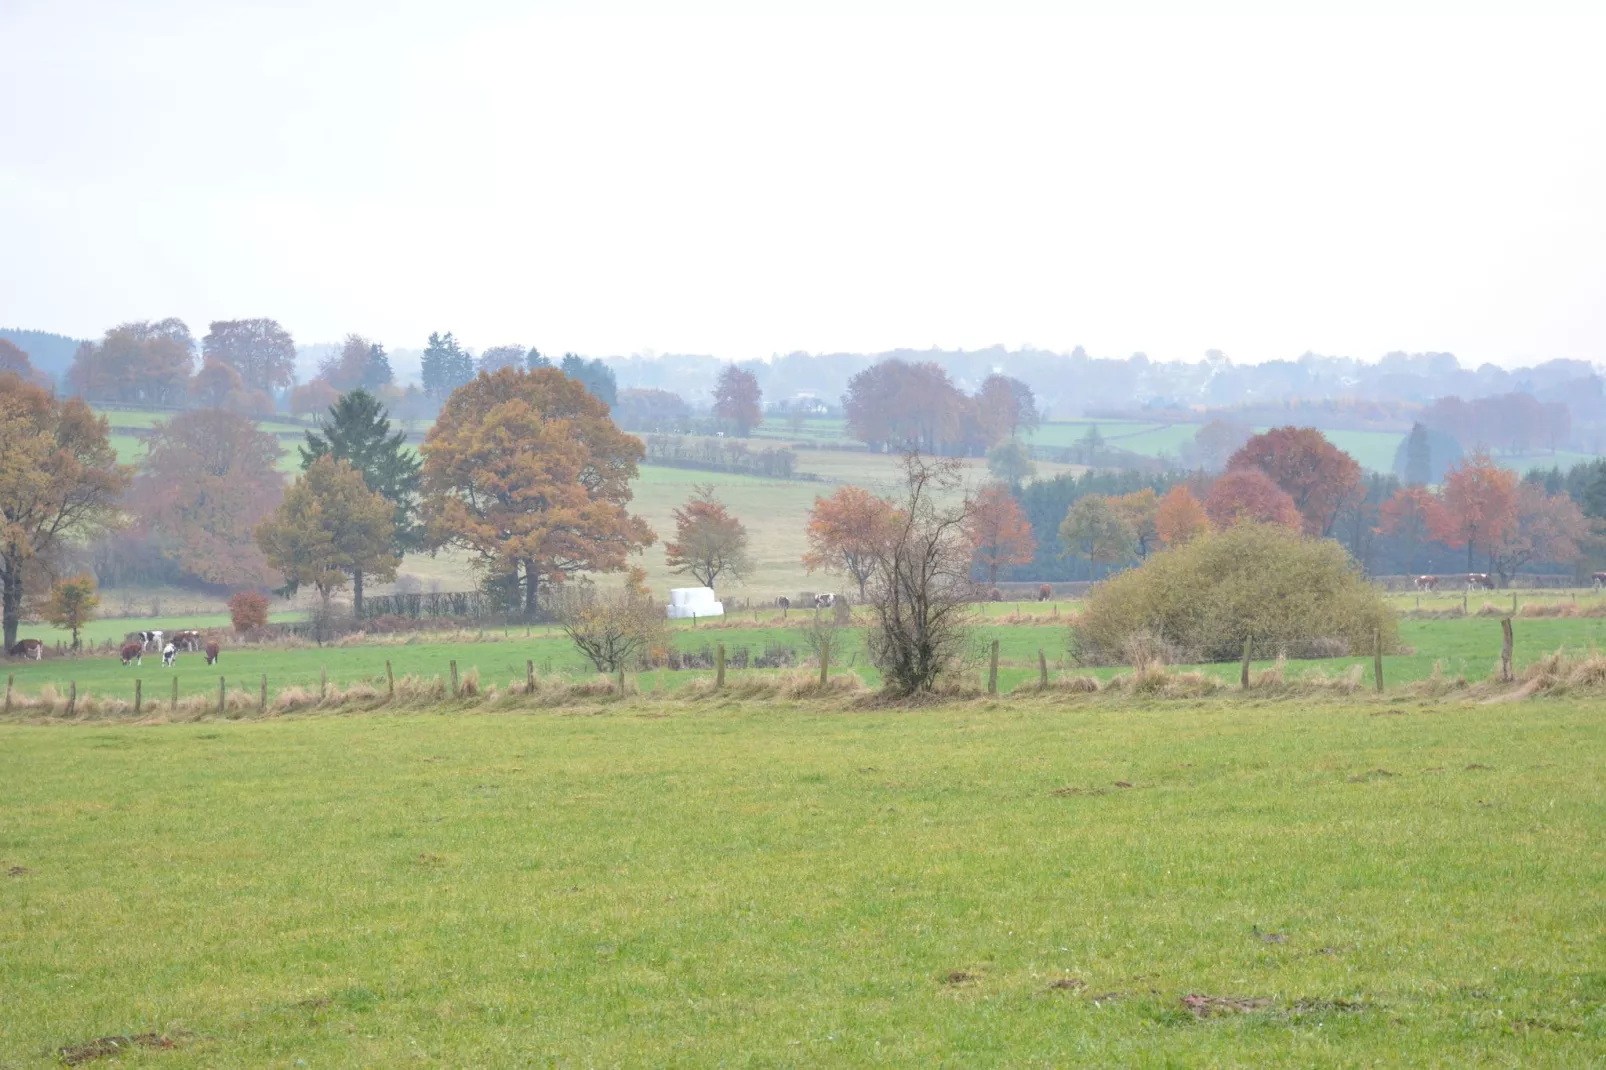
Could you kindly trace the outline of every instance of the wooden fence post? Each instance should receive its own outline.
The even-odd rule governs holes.
[[[996,695],[997,691],[998,660],[999,652],[999,642],[996,638],[991,641],[987,690],[988,695]]]
[[[1244,644],[1241,666],[1240,684],[1242,690],[1248,690],[1250,686],[1250,665],[1252,646],[1252,637],[1246,637]]]
[[[69,693],[65,713],[67,717],[73,716],[75,711],[77,691],[75,681],[70,681],[69,688]]]
[[[395,691],[394,676],[391,662],[388,658],[386,661],[387,683],[387,697],[389,701],[394,701]]]
[[[217,713],[222,714],[225,712],[226,700],[226,681],[224,677],[220,676],[219,681]]]
[[[458,668],[454,658],[449,664],[450,672],[451,694],[454,699],[459,698]]]
[[[265,713],[267,704],[268,683],[266,674],[264,672],[261,676],[259,698],[259,713]]]
[[[327,684],[327,666],[321,666],[320,675],[320,702],[326,697]]]
[[[1513,628],[1511,618],[1502,618],[1503,640],[1501,658],[1501,682],[1509,682],[1513,679],[1512,670],[1513,638]]]
[[[176,708],[178,700],[178,694],[179,688],[178,681],[176,674],[172,679],[172,684],[170,706],[170,712],[176,712]]]
[[[619,694],[623,697],[626,693],[626,671],[622,664],[618,670],[618,680],[617,682]]]
[[[10,714],[12,707],[12,698],[14,679],[14,674],[8,674],[6,689],[4,711],[6,715]]]
[[[829,644],[823,644],[820,654],[820,669],[819,684],[822,689],[827,685],[830,657],[830,648]]]
[[[725,648],[723,643],[718,643],[716,649],[716,689],[722,689],[725,684],[725,665],[726,661]]]
[[[1047,690],[1049,686],[1048,667],[1044,650],[1039,648],[1039,686],[1040,690]]]
[[[526,666],[526,694],[533,693],[535,684],[533,664],[533,659],[527,659]]]
[[[1468,612],[1469,608],[1468,603],[1468,593],[1465,589],[1463,592],[1463,615],[1465,616]]]
[[[134,693],[134,711],[136,715],[140,715],[142,702],[142,681],[136,678]]]
[[[1384,689],[1382,650],[1380,630],[1374,630],[1374,670],[1375,688],[1380,694]]]

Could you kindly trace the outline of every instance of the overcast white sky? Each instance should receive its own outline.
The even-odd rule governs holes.
[[[451,330],[475,348],[512,341],[591,354],[687,352],[742,358],[788,352],[1002,344],[1193,359],[1211,347],[1248,362],[1315,351],[1374,359],[1390,349],[1455,351],[1466,363],[1606,358],[1606,40],[1594,8],[1450,5],[1328,5],[1296,18],[1238,4],[1209,19],[1131,5],[1057,5],[1068,17],[981,15],[999,5],[853,5],[786,5],[804,16],[752,18],[759,6],[673,5],[684,17],[645,17],[632,8],[470,3],[0,3],[0,323],[92,337],[118,321],[180,315],[200,333],[210,319],[275,316],[306,344],[360,331],[395,347],[418,348],[430,330]]]

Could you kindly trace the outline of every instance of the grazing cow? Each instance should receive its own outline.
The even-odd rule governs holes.
[[[204,652],[207,665],[216,665],[220,650],[219,644],[215,641],[210,641],[205,645]]]
[[[1038,590],[1038,596],[1037,600],[1040,602],[1046,602],[1050,600],[1052,596],[1052,589],[1050,585],[1046,584],[1041,584]]]
[[[790,599],[784,595],[777,598],[776,603],[777,607],[783,611],[789,610],[790,606]]]
[[[144,652],[144,645],[140,642],[131,641],[124,644],[121,649],[121,662],[125,666],[132,662],[137,665],[142,664],[142,656]]]
[[[1490,574],[1468,573],[1466,577],[1467,590],[1480,589],[1495,590],[1495,584]]]
[[[1606,586],[1606,572],[1594,572],[1592,575],[1592,585],[1594,589],[1598,591]]]
[[[162,654],[162,663],[164,667],[173,667],[177,650],[175,646],[172,642],[168,642],[163,649]]]
[[[816,594],[814,600],[814,605],[815,609],[830,608],[834,605],[835,598],[835,594]]]
[[[33,638],[26,638],[18,641],[9,651],[10,656],[41,661],[44,645],[40,640]]]
[[[159,630],[142,630],[130,634],[130,642],[136,636],[145,650],[158,651],[162,648],[164,631]]]
[[[190,652],[199,652],[202,648],[202,641],[200,633],[194,630],[187,630],[173,633],[171,640],[179,651]]]
[[[1436,575],[1423,575],[1415,577],[1414,583],[1415,588],[1418,592],[1427,591],[1436,591],[1438,585],[1439,579]]]

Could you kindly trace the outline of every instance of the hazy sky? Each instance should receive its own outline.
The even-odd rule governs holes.
[[[976,15],[1000,5],[786,5],[808,17],[748,17],[759,5],[601,5],[481,4],[0,2],[0,323],[92,337],[118,321],[180,315],[201,333],[210,319],[275,316],[305,343],[361,331],[394,347],[419,347],[430,330],[452,330],[474,348],[507,342],[595,354],[687,352],[742,358],[782,352],[1003,344],[1193,359],[1210,347],[1246,362],[1315,351],[1374,359],[1390,349],[1455,351],[1466,362],[1523,363],[1559,357],[1606,360],[1606,35],[1590,8],[1518,15],[1467,5],[1323,5],[1344,15],[1289,17],[1241,4],[1195,19],[1162,5],[1056,5],[1070,17]]]

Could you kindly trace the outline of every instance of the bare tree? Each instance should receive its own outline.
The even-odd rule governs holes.
[[[633,667],[658,646],[667,646],[668,632],[664,609],[655,603],[649,592],[633,583],[621,591],[599,592],[588,583],[564,586],[554,600],[558,624],[580,652],[591,661],[599,672],[612,673]]]
[[[866,597],[872,617],[867,637],[870,659],[881,671],[886,690],[905,695],[931,690],[942,677],[955,669],[967,650],[972,545],[965,530],[974,506],[968,498],[957,499],[963,469],[959,461],[948,459],[929,460],[911,450],[902,459],[906,485],[897,528],[881,554]]]

